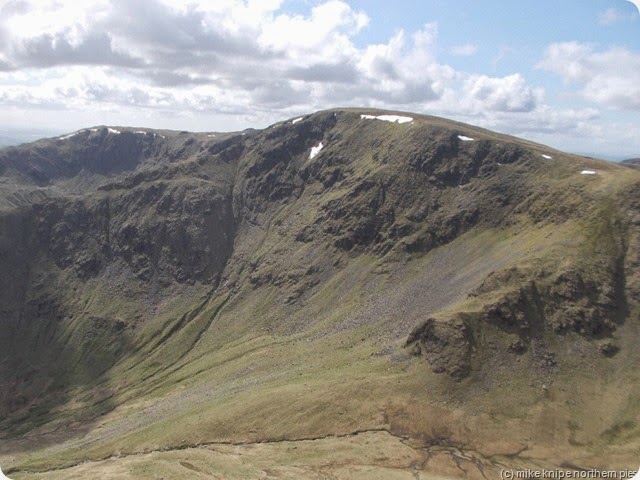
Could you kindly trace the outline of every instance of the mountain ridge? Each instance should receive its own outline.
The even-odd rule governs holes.
[[[533,455],[516,461],[557,465],[570,459],[575,465],[608,465],[609,460],[593,452],[613,442],[628,460],[636,450],[635,389],[627,390],[604,417],[595,419],[596,400],[575,402],[573,392],[615,392],[617,382],[633,379],[631,346],[637,333],[640,202],[636,171],[622,165],[570,155],[537,144],[434,117],[366,109],[335,109],[280,122],[266,129],[219,134],[94,127],[79,133],[0,151],[0,260],[4,272],[13,272],[2,284],[4,359],[0,460],[9,459],[12,471],[45,470],[67,462],[95,459],[122,449],[132,452],[175,445],[183,435],[191,444],[222,439],[237,441],[305,437],[382,427],[426,444],[471,445],[483,453],[516,451],[526,443]],[[212,414],[191,432],[174,421],[183,417],[190,426],[203,408]],[[391,115],[412,116],[406,124],[362,117]],[[111,435],[96,427],[102,417],[110,418]],[[29,436],[51,439],[34,449]],[[601,372],[600,380],[589,383],[590,372]],[[358,393],[364,384],[377,395]],[[612,380],[607,377],[613,363],[618,372]],[[207,386],[223,393],[207,397]]]

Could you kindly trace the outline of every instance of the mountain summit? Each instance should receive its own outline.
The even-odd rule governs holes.
[[[101,126],[0,151],[0,366],[0,464],[15,478],[177,478],[195,474],[215,478],[390,478],[414,478],[418,471],[447,478],[481,478],[506,468],[635,469],[640,445],[638,360],[640,288],[640,171],[630,166],[570,155],[538,144],[435,117],[364,109],[334,109],[284,121],[265,129],[230,133],[195,133]]]

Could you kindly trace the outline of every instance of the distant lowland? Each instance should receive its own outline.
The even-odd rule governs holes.
[[[55,132],[48,130],[40,129],[36,130],[22,129],[10,130],[12,129],[0,129],[0,147],[15,146],[20,144],[33,142],[39,139],[55,135]]]

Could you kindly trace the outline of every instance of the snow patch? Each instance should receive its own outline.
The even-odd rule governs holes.
[[[147,135],[147,132],[145,131],[135,131],[132,133],[142,135]]]
[[[297,118],[291,121],[291,123],[292,125],[297,123],[303,120],[303,117],[298,117],[300,118]]]
[[[321,142],[316,146],[311,148],[309,159],[312,159],[316,157],[320,152],[323,148],[324,146],[322,142]]]
[[[412,117],[393,115],[381,115],[377,116],[369,115],[364,115],[360,115],[361,119],[369,119],[374,120],[374,119],[396,123],[396,122],[400,124],[411,122],[414,121]]]
[[[211,138],[213,138],[217,135],[213,134],[208,134],[207,136]]]
[[[476,139],[462,135],[458,135],[458,138],[462,141],[473,141]]]
[[[544,154],[542,154],[542,157],[546,159],[551,159],[554,157]]]
[[[96,128],[91,128],[90,131],[96,133],[94,132],[98,132],[100,130]]]
[[[83,132],[83,130],[81,130],[67,135],[58,137],[59,140],[66,140],[71,138]]]
[[[118,130],[112,128],[108,128],[108,132],[111,133],[115,134],[119,134],[122,133]]]
[[[585,175],[593,175],[597,174],[597,172],[593,170],[584,170],[580,172],[582,173],[580,174]]]

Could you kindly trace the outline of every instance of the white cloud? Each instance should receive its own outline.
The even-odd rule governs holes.
[[[455,56],[472,56],[476,54],[478,50],[477,46],[473,44],[463,44],[465,45],[460,45],[452,47],[450,53]]]
[[[463,72],[440,62],[437,53],[438,25],[431,22],[412,32],[400,30],[382,43],[360,45],[355,40],[371,20],[344,0],[318,1],[306,14],[286,12],[283,0],[87,0],[81,3],[69,1],[12,0],[0,6],[0,123],[20,121],[29,124],[30,112],[38,111],[38,119],[46,118],[46,111],[63,111],[70,130],[103,123],[210,130],[265,126],[282,118],[338,105],[390,108],[444,115],[513,134],[542,135],[569,135],[583,139],[597,134],[598,111],[593,109],[557,110],[546,104],[544,90],[530,84],[522,73],[494,76]],[[592,46],[574,42],[550,45],[539,67],[559,75],[596,103],[628,109],[640,100],[639,56],[620,48],[597,53]],[[474,44],[452,47],[452,55],[469,56],[478,52]]]
[[[190,108],[191,104],[221,108],[226,101],[228,110],[237,111],[289,109],[300,111],[347,103],[367,105],[416,107],[442,99],[459,75],[451,68],[436,61],[437,24],[432,23],[413,33],[399,31],[385,43],[356,47],[352,38],[370,22],[368,16],[341,0],[328,0],[313,7],[307,15],[283,13],[281,0],[243,2],[239,0],[179,1],[175,0],[88,0],[79,7],[69,0],[50,2],[23,0],[7,3],[0,14],[0,29],[10,41],[0,45],[0,68],[17,74],[27,69],[53,72],[65,65],[81,68],[84,74],[65,74],[66,90],[52,87],[53,79],[37,86],[15,80],[16,95],[31,102],[55,102],[56,95],[61,105],[69,105],[70,97],[77,103],[133,104],[153,108],[160,103],[168,109],[173,98],[175,109]],[[207,96],[221,95],[214,101],[204,101]]]
[[[471,75],[464,81],[464,91],[463,104],[467,105],[467,110],[474,111],[480,111],[486,109],[499,112],[530,112],[540,105],[543,97],[542,89],[535,89],[527,85],[523,77],[518,73],[501,78],[489,77],[485,75]]]
[[[614,8],[610,8],[605,11],[598,13],[598,23],[601,25],[609,26],[614,24],[621,20],[621,14]]]
[[[436,63],[434,43],[437,37],[437,25],[432,22],[410,36],[400,29],[386,44],[377,44],[368,46],[354,58],[357,66],[359,85],[354,85],[354,93],[363,94],[373,99],[397,105],[409,105],[436,100],[443,95],[448,85],[455,77],[455,71],[450,67]]]
[[[626,21],[633,20],[637,14],[637,13],[630,15],[626,15],[621,12],[615,8],[610,8],[606,10],[598,13],[598,24],[605,26],[611,26],[618,23]]]
[[[582,96],[587,100],[610,108],[622,110],[640,111],[640,53],[635,53],[623,48],[615,47],[599,52],[591,45],[575,42],[565,42],[550,45],[538,65],[539,68],[555,73],[560,76],[569,84],[579,85]]]
[[[336,47],[347,47],[349,51],[353,48],[350,44],[349,37],[359,32],[369,21],[368,17],[362,12],[354,12],[348,4],[338,0],[331,0],[313,8],[309,17],[294,15],[281,14],[262,24],[262,31],[258,41],[263,47],[275,49],[282,52],[286,50],[294,58],[304,60],[304,56],[312,56],[341,53]]]

